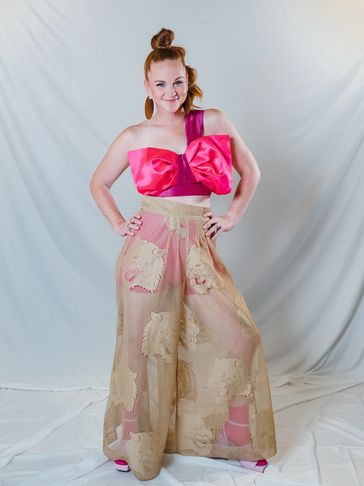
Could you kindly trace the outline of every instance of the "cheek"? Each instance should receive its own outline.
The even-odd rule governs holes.
[[[153,98],[159,98],[164,92],[164,90],[162,88],[158,89],[159,88],[151,90],[151,94]]]

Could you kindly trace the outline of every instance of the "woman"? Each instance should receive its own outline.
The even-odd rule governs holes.
[[[184,64],[185,49],[171,45],[175,34],[164,28],[151,39],[152,50],[145,61],[146,120],[121,132],[113,142],[92,177],[90,189],[97,204],[117,234],[126,238],[116,261],[115,270],[117,313],[116,345],[104,422],[103,450],[119,470],[131,470],[138,479],[147,480],[158,476],[164,452],[239,460],[243,467],[263,472],[268,463],[265,459],[277,453],[270,389],[260,332],[244,300],[216,249],[216,238],[236,225],[252,197],[260,176],[255,159],[228,118],[218,109],[192,109],[194,96],[202,98],[202,92],[196,83],[196,70]],[[140,210],[127,220],[121,215],[110,192],[111,186],[129,165],[137,189],[142,195]],[[225,194],[231,193],[232,165],[242,176],[228,211],[221,217],[212,212],[210,193]],[[153,102],[157,110],[153,116]]]

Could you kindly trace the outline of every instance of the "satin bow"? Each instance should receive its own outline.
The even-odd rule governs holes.
[[[230,143],[230,136],[225,134],[200,137],[192,141],[186,149],[185,154],[187,161],[196,180],[201,182],[212,190],[215,194],[227,194],[231,192],[232,184],[232,161]]]
[[[201,182],[217,194],[227,194],[231,192],[232,184],[232,160],[230,142],[230,136],[226,134],[200,136],[189,144],[183,155],[196,181]],[[158,195],[158,193],[174,185],[193,181],[189,172],[179,171],[178,154],[167,149],[150,147],[133,150],[128,153],[132,175],[138,191],[143,194]]]

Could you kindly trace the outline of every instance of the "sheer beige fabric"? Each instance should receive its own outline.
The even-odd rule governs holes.
[[[277,451],[270,389],[260,332],[243,297],[235,285],[229,272],[217,252],[216,243],[205,235],[203,214],[209,210],[204,207],[143,195],[139,212],[143,223],[134,235],[126,236],[115,266],[116,298],[117,308],[116,343],[110,382],[110,391],[104,418],[103,452],[112,460],[119,458],[127,460],[134,475],[141,480],[151,479],[159,474],[163,452],[234,459],[256,460],[273,456]],[[249,415],[248,426],[250,440],[242,446],[221,438],[221,430],[228,417],[230,404],[239,397],[248,404]]]

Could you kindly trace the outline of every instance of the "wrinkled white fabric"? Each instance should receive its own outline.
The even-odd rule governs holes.
[[[63,475],[77,477],[81,472],[72,466],[101,448],[101,423],[106,403],[114,342],[114,261],[123,243],[96,208],[88,188],[89,178],[115,136],[125,127],[144,120],[143,62],[150,48],[150,37],[164,24],[176,31],[175,44],[187,47],[187,62],[199,71],[198,82],[204,92],[202,108],[218,107],[228,115],[257,159],[262,177],[249,208],[233,230],[218,237],[217,248],[245,298],[262,334],[272,388],[273,406],[278,422],[278,462],[287,480],[338,485],[344,483],[360,484],[356,475],[363,474],[363,441],[356,414],[361,405],[359,387],[364,371],[362,324],[364,315],[362,287],[364,261],[363,242],[363,85],[364,5],[362,0],[267,2],[262,0],[222,3],[202,1],[194,4],[193,12],[176,2],[136,3],[113,0],[43,1],[2,0],[0,7],[0,90],[1,94],[0,171],[0,267],[0,373],[2,417],[0,479],[6,478],[6,484],[34,477],[41,471],[45,482],[61,478],[52,468],[61,465]],[[138,207],[139,199],[128,169],[111,189],[123,215],[128,218]],[[311,399],[317,413],[310,426],[321,431],[308,441],[295,430],[298,415]],[[99,407],[83,429],[82,416],[96,392]],[[231,196],[212,197],[215,214],[224,214]],[[330,415],[326,407],[336,399],[335,391],[341,386],[344,401]],[[106,463],[104,475],[113,474],[112,465]],[[328,441],[328,427],[337,442]],[[330,420],[330,426],[322,425],[321,419]],[[240,177],[234,171],[234,187]],[[48,412],[39,407],[50,404]],[[57,434],[65,434],[61,443]],[[328,471],[334,465],[335,475]]]

